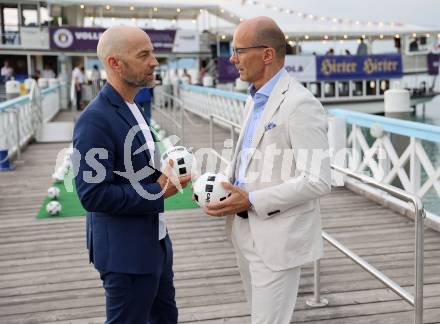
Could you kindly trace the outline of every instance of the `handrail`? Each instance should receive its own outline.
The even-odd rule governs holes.
[[[20,96],[0,103],[0,112],[2,112],[10,108],[30,102],[30,96],[31,95],[27,94],[26,95]],[[40,94],[45,95],[49,93],[54,91],[60,87],[59,85],[53,85],[49,87],[42,90]]]
[[[336,248],[348,256],[354,261],[387,286],[415,308],[414,321],[415,324],[423,324],[423,282],[424,243],[424,224],[425,212],[421,199],[415,195],[409,194],[398,188],[383,184],[371,178],[361,174],[357,174],[350,170],[332,164],[331,167],[336,171],[386,192],[395,197],[414,204],[415,222],[415,297],[391,280],[361,258],[356,255],[332,238],[323,231],[323,237]]]
[[[208,87],[199,86],[182,83],[178,85],[181,89],[195,92],[205,94],[215,95],[231,99],[246,101],[247,95],[242,93],[235,92],[224,90]]]
[[[329,110],[329,114],[336,117],[340,117],[345,119],[347,123],[361,126],[369,128],[375,124],[381,124],[385,132],[387,132],[416,138],[433,142],[440,142],[440,127],[433,125],[387,117],[380,116],[340,109],[334,108]],[[246,101],[247,95],[241,93],[213,88],[186,84],[182,82],[178,87],[184,90],[192,91],[198,93],[213,95],[235,100]]]
[[[162,89],[161,90],[161,95],[165,95],[164,96],[169,98],[170,99],[179,103],[179,105],[182,105],[183,103],[183,101],[179,98],[173,95],[168,93]]]
[[[29,140],[37,135],[42,123],[50,119],[59,109],[59,94],[56,94],[61,85],[55,84],[41,91],[39,96],[34,100],[29,94],[22,96],[0,103],[0,149],[7,149],[7,157],[3,160],[7,160],[15,155],[19,160],[22,147],[27,144]],[[44,102],[47,98],[51,102]],[[58,107],[54,106],[53,103],[57,103]]]
[[[329,109],[329,114],[333,116],[343,118],[348,123],[370,128],[375,124],[380,124],[385,132],[407,136],[430,141],[433,142],[440,142],[440,127],[438,126],[403,120],[395,118],[373,115],[357,112],[341,109],[335,109]]]

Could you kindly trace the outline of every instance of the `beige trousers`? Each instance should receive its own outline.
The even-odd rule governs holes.
[[[244,286],[246,295],[251,311],[251,320],[252,324],[288,324],[293,314],[296,301],[300,277],[300,267],[279,271],[272,270],[266,266],[256,252],[254,242],[250,231],[248,219],[243,219],[237,216],[235,216],[232,232],[232,240],[236,251],[239,269]]]

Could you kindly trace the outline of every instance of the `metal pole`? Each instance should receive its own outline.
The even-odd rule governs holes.
[[[210,137],[210,147],[213,148],[214,146],[214,137],[213,124],[213,120],[214,116],[211,114],[209,117],[209,121]]]
[[[382,184],[363,175],[357,174],[349,170],[333,165],[332,168],[338,171],[348,175],[353,178],[359,180],[372,186],[392,194],[396,197],[412,203],[414,205],[415,221],[415,297],[405,291],[399,286],[391,287],[389,282],[382,280],[385,276],[381,274],[381,277],[375,276],[403,298],[409,303],[414,306],[414,324],[423,324],[423,303],[424,267],[424,219],[426,216],[421,199],[416,196],[407,194],[405,191],[391,186]],[[326,238],[333,246],[334,244]],[[365,268],[365,267],[356,261],[360,265]],[[326,235],[323,231],[323,236]]]
[[[28,53],[27,58],[27,69],[28,77],[30,78],[32,74],[31,57]]]
[[[230,132],[232,144],[232,152],[235,152],[235,130],[234,125],[230,125]]]
[[[13,112],[15,119],[16,131],[17,155],[17,159],[19,160],[21,155],[20,140],[19,120],[19,118],[18,114],[19,114],[18,110],[14,110],[11,112]]]
[[[408,292],[388,277],[382,273],[363,259],[354,253],[339,242],[333,238],[323,231],[322,234],[325,240],[327,241],[337,249],[347,256],[373,276],[384,284],[401,297],[410,304],[414,306],[414,297]]]
[[[321,284],[320,281],[320,259],[314,261],[314,294],[313,299],[308,299],[306,302],[307,305],[311,307],[320,307],[327,306],[328,304],[328,300],[324,298],[321,298],[320,291]]]
[[[185,109],[183,104],[180,104],[180,133],[181,141],[184,142],[184,109]]]
[[[416,248],[415,255],[415,296],[414,305],[415,309],[414,324],[423,324],[423,314],[424,310],[423,307],[424,299],[423,301],[424,277],[424,221],[425,213],[424,209],[419,210],[419,207],[417,203],[414,203],[415,209],[415,242]]]

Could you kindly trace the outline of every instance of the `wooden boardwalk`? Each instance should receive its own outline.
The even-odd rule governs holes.
[[[97,273],[88,262],[84,233],[85,217],[37,220],[35,216],[50,184],[56,153],[68,143],[53,144],[32,144],[25,151],[14,172],[0,173],[0,324],[31,323],[102,323],[104,319],[104,293]],[[251,323],[232,247],[225,239],[224,220],[203,215],[199,209],[167,212],[167,220],[174,246],[175,280],[180,323],[215,324],[221,323],[238,324]],[[299,296],[292,323],[324,324],[412,324],[412,308],[343,255],[325,244],[325,257],[322,261],[322,292],[330,303],[329,307],[313,309],[306,306],[305,301],[311,297],[313,289],[313,267],[309,265],[303,268]],[[325,230],[403,286],[411,288],[413,281],[413,222],[343,188],[322,199],[323,222]],[[425,266],[425,323],[440,323],[440,234],[426,229]],[[196,148],[209,145],[206,123],[186,129],[185,142]],[[216,128],[216,142],[221,143],[227,132]]]

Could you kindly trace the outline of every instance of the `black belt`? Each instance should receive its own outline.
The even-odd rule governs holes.
[[[238,216],[244,219],[247,219],[248,217],[248,211],[246,210],[241,212],[236,214]]]

